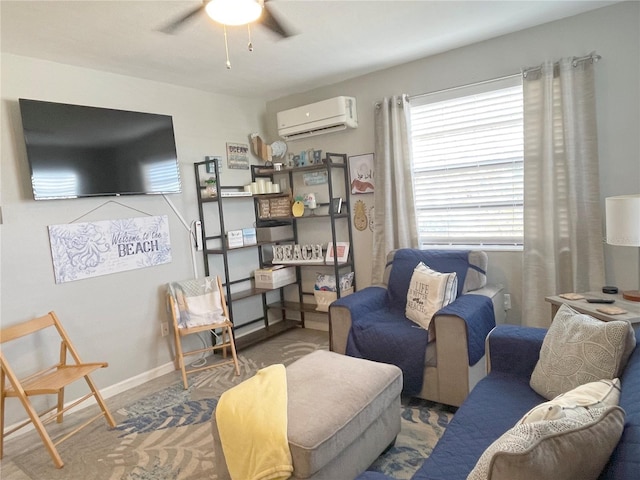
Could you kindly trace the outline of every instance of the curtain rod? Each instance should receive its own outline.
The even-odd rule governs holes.
[[[572,66],[576,68],[579,63],[581,63],[588,61],[592,63],[597,63],[602,57],[594,51],[589,54],[581,57],[572,57]],[[524,68],[522,70],[522,76],[526,78],[527,74],[533,72],[538,71],[542,69],[541,65],[537,66]],[[554,62],[554,66],[558,64],[558,62]]]
[[[501,80],[506,79],[513,78],[521,75],[521,73],[514,74],[506,75],[505,76],[482,81],[446,88],[440,90],[408,96],[406,97],[410,100],[430,95],[438,94],[448,92],[466,88],[472,86],[481,85],[493,82],[497,80]]]
[[[530,72],[536,71],[542,68],[542,66],[537,66],[535,67],[529,67],[523,68],[520,72],[497,78],[467,84],[443,89],[436,91],[407,96],[408,100],[415,99],[429,95],[438,94],[465,88],[476,85],[480,85],[503,79],[513,78],[519,76],[525,76]],[[573,57],[572,62],[574,67],[580,63],[586,61],[596,62],[603,58],[594,51],[588,55],[580,57]]]

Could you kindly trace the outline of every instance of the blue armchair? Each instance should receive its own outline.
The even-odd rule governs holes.
[[[476,383],[486,375],[484,349],[486,336],[496,323],[504,323],[503,297],[501,286],[486,285],[487,254],[481,251],[399,249],[388,253],[383,285],[371,286],[333,302],[329,309],[329,320],[331,350],[339,353],[397,365],[403,370],[405,394],[459,407]],[[406,298],[414,268],[422,261],[434,270],[447,273],[455,271],[458,279],[458,295],[456,300],[435,314],[428,331],[405,317]]]

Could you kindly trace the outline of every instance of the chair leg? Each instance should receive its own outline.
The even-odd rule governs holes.
[[[175,347],[175,361],[176,369],[180,369],[183,382],[184,389],[188,390],[188,384],[184,359],[184,355],[182,347],[180,331],[178,319],[175,314],[176,301],[172,295],[168,294],[168,299],[170,307],[173,326],[173,331]]]
[[[98,404],[104,415],[106,420],[110,427],[115,428],[116,424],[102,396],[93,381],[89,375],[85,375],[85,379],[88,385],[92,392],[95,399]]]
[[[56,417],[56,422],[58,423],[62,423],[63,421],[63,413],[62,411],[64,407],[64,387],[58,391],[57,398],[57,411],[58,413]]]
[[[236,349],[232,330],[230,326],[229,325],[226,329],[229,336],[229,340],[231,353],[232,355],[235,368],[236,376],[240,375],[239,365],[237,357]]]
[[[188,384],[186,372],[186,368],[184,360],[184,356],[181,343],[180,334],[177,330],[174,335],[176,348],[176,359],[178,367],[181,371],[181,374],[183,382],[184,389],[187,390],[188,388]]]
[[[4,458],[3,457],[4,431],[4,423],[5,401],[5,375],[4,370],[0,367],[0,459]]]
[[[62,468],[64,464],[54,444],[46,430],[37,412],[34,408],[26,395],[19,395],[18,397],[25,409],[29,417],[51,457],[56,468]],[[4,408],[2,414],[4,416]]]
[[[228,342],[225,337],[228,335],[228,328],[223,328],[221,334],[221,339],[223,347],[222,349],[223,359],[227,359],[227,347],[226,345]]]

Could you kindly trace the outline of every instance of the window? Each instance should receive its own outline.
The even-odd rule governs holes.
[[[523,246],[523,101],[521,76],[510,77],[411,98],[411,117],[414,187],[419,238],[422,246]]]

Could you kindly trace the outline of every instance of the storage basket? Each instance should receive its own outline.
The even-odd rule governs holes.
[[[328,312],[329,307],[331,303],[337,299],[337,292],[333,291],[314,290],[314,296],[317,304],[316,311]],[[353,288],[349,288],[341,292],[341,298],[354,292]]]

